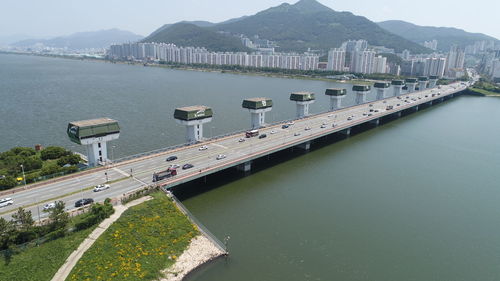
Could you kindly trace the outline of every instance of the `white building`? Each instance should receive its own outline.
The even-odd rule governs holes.
[[[331,49],[328,53],[328,57],[327,70],[332,71],[344,71],[345,62],[346,56],[346,51],[343,49]]]
[[[350,71],[356,73],[370,74],[373,73],[374,60],[376,52],[369,50],[366,51],[358,51],[353,53],[352,56],[351,60]]]
[[[446,58],[427,58],[424,60],[425,64],[424,67],[423,76],[434,76],[443,77],[444,75],[445,70],[446,66]]]
[[[374,58],[373,71],[373,73],[387,73],[387,58],[382,56],[378,56]]]

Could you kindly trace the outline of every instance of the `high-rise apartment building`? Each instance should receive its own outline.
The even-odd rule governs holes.
[[[340,48],[341,49],[331,49],[328,53],[328,57],[327,70],[334,71],[344,71],[345,64],[346,60],[346,52],[345,50]]]

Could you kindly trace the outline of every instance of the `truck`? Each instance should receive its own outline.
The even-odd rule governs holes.
[[[254,137],[259,135],[259,131],[257,130],[252,130],[248,131],[245,134],[247,139],[248,138]]]
[[[170,167],[166,170],[162,171],[153,173],[153,180],[151,181],[155,182],[160,181],[167,178],[177,175],[177,168]]]

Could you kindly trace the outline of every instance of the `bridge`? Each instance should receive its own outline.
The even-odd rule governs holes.
[[[0,214],[5,217],[10,216],[9,212],[19,207],[24,207],[32,211],[35,219],[41,217],[40,208],[46,202],[51,202],[57,199],[65,201],[68,210],[73,209],[74,202],[82,197],[102,201],[106,198],[113,198],[148,185],[157,184],[167,189],[232,167],[244,172],[251,172],[253,160],[293,147],[308,151],[315,140],[335,134],[350,135],[352,129],[362,126],[377,126],[385,120],[397,118],[444,101],[458,95],[469,86],[469,83],[460,82],[451,84],[367,102],[353,106],[313,115],[294,120],[267,126],[258,130],[261,136],[265,134],[265,138],[254,137],[246,138],[244,132],[235,133],[226,136],[155,152],[136,157],[130,157],[106,166],[88,170],[82,173],[68,176],[31,188],[3,192],[0,197],[9,197],[14,199],[14,205],[0,209]],[[180,165],[176,175],[154,183],[152,181],[154,172],[167,169],[172,164]],[[93,193],[91,187],[108,181],[113,182],[110,189],[101,192]],[[168,162],[165,159],[170,156],[177,156],[176,160]],[[192,168],[182,169],[183,164],[192,164]]]

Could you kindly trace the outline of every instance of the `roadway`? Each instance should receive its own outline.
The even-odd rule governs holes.
[[[0,209],[0,214],[6,218],[10,218],[11,213],[20,206],[32,211],[34,219],[42,218],[47,215],[41,210],[44,204],[58,200],[65,201],[67,210],[73,210],[75,201],[82,198],[92,198],[99,203],[106,198],[114,198],[152,183],[152,174],[156,171],[166,170],[171,164],[177,164],[181,166],[187,163],[194,165],[191,169],[184,170],[179,167],[178,175],[159,182],[169,187],[184,182],[230,167],[243,163],[270,153],[290,147],[373,120],[407,109],[439,99],[466,89],[467,83],[455,83],[450,85],[402,95],[397,97],[391,97],[296,120],[288,128],[283,129],[281,124],[266,127],[259,130],[260,134],[267,134],[266,138],[261,139],[257,137],[247,138],[241,133],[180,148],[152,155],[115,164],[107,169],[78,176],[7,195],[1,197],[9,197],[14,200],[14,204]],[[107,180],[112,181],[110,189],[94,193],[90,188],[98,184],[103,184]],[[178,156],[177,160],[166,162],[166,158],[173,155]],[[217,161],[216,157],[221,154],[227,157]],[[200,146],[207,146],[206,150],[200,150]],[[387,111],[387,106],[394,108]]]

